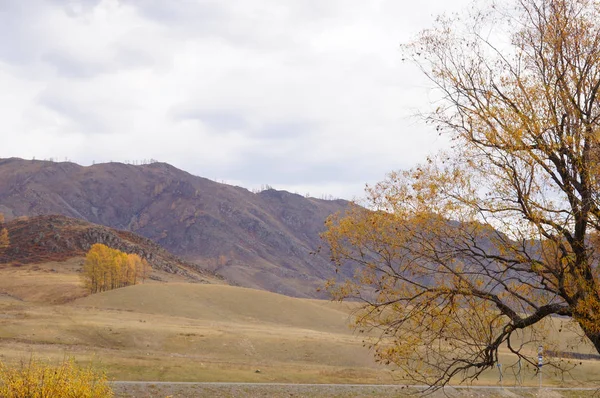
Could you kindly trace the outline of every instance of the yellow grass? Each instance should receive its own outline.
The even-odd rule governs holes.
[[[347,334],[351,332],[348,327],[349,315],[345,310],[345,305],[336,303],[330,307],[324,307],[310,300],[302,300],[264,291],[223,285],[206,285],[183,283],[172,283],[170,284],[136,285],[129,288],[92,295],[74,302],[74,305],[108,309],[113,308],[147,314],[167,314],[171,316],[184,317],[206,321],[233,322],[240,324],[273,324],[273,326],[289,326],[316,330],[340,332]]]
[[[10,265],[2,265],[0,269],[0,292],[18,299],[44,304],[62,303],[67,302],[79,297],[83,297],[86,293],[81,283],[80,277],[76,270],[81,267],[82,258],[74,258],[62,263],[52,262],[39,265],[14,266]]]
[[[287,297],[267,292],[231,286],[184,283],[174,276],[169,283],[147,283],[83,297],[64,303],[65,299],[80,296],[78,262],[43,265],[39,269],[6,267],[0,270],[0,294],[0,307],[0,360],[11,364],[28,358],[33,351],[41,358],[60,359],[72,354],[79,362],[100,361],[111,378],[119,380],[216,381],[335,383],[386,383],[399,381],[389,369],[375,364],[371,354],[349,327],[351,305]],[[578,380],[590,384],[600,372],[600,364],[596,361],[582,361],[583,365],[573,372]],[[497,370],[486,372],[480,383],[493,384],[498,381]],[[537,380],[531,369],[523,373],[524,384],[535,385]],[[561,379],[547,375],[545,383],[560,384]],[[507,369],[505,384],[514,384]]]

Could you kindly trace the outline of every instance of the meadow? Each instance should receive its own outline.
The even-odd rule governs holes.
[[[155,281],[87,296],[81,285],[80,271],[82,259],[76,258],[65,262],[18,266],[6,265],[0,271],[0,359],[7,363],[26,361],[32,356],[43,359],[58,360],[71,356],[81,363],[91,362],[106,370],[111,380],[215,382],[340,383],[394,384],[403,382],[391,368],[377,364],[359,336],[350,327],[354,304],[292,298],[268,292],[220,284],[187,283],[181,277],[158,273],[161,282]],[[568,375],[544,374],[544,385],[563,386],[595,386],[600,378],[600,360],[576,360],[579,365]],[[563,332],[555,338],[561,350],[593,353],[590,347],[578,341],[575,333]],[[531,368],[522,370],[522,385],[535,387],[539,381]],[[487,372],[475,384],[500,385],[496,369]],[[503,383],[508,386],[518,384],[513,369],[506,368]],[[507,352],[503,354],[503,362],[509,364],[513,360]],[[551,332],[556,334],[562,321],[556,320]]]

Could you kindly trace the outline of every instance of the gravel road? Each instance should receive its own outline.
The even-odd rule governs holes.
[[[291,384],[269,383],[182,383],[160,382],[114,382],[114,390],[117,397],[140,398],[189,398],[198,397],[231,398],[293,398],[315,398],[319,397],[336,398],[359,398],[369,397],[382,398],[415,397],[415,393],[424,388],[417,386],[407,387],[392,385],[358,385],[336,384]],[[599,390],[590,388],[586,389],[570,389],[506,388],[501,388],[497,386],[474,386],[469,388],[463,387],[442,389],[428,396],[434,398],[450,397],[463,398],[469,397],[476,398],[521,397],[569,398],[599,396]]]

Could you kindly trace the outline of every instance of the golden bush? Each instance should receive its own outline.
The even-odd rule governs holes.
[[[105,398],[114,396],[105,373],[95,369],[90,365],[84,367],[77,365],[72,358],[66,359],[58,364],[52,364],[33,358],[16,366],[10,366],[0,362],[0,397],[7,398],[52,398],[56,397],[67,398]]]

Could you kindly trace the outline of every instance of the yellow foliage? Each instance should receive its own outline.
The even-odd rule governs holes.
[[[534,363],[537,345],[544,342],[542,332],[547,318],[553,316],[567,316],[579,325],[580,331],[600,353],[600,83],[600,5],[592,0],[517,0],[469,13],[468,17],[439,17],[434,28],[423,31],[415,41],[403,47],[407,54],[440,91],[439,107],[425,116],[427,121],[452,137],[452,148],[411,169],[392,173],[383,181],[367,188],[367,198],[363,207],[353,206],[344,214],[329,218],[323,236],[339,274],[351,277],[340,283],[332,280],[327,286],[335,299],[357,298],[366,303],[357,320],[359,329],[377,329],[382,335],[373,343],[378,359],[398,365],[416,382],[440,386],[454,378],[473,379],[496,364],[501,345],[526,362]],[[530,333],[530,339],[524,344],[510,344],[522,333]]]
[[[8,247],[10,243],[8,231],[6,228],[2,228],[0,231],[0,249]]]
[[[85,287],[92,293],[105,291],[136,284],[145,281],[152,269],[147,262],[136,254],[127,254],[102,244],[94,244],[87,253],[83,268],[83,278]]]
[[[4,398],[51,398],[55,397],[68,398],[108,398],[114,396],[109,384],[105,373],[94,369],[91,365],[86,367],[78,366],[72,358],[55,365],[43,362],[33,358],[29,362],[20,364],[20,366],[8,366],[0,361],[0,396]]]
[[[8,247],[10,243],[8,231],[6,228],[1,228],[0,231],[0,249],[2,249]],[[0,227],[4,222],[4,216],[1,212],[0,215]]]

